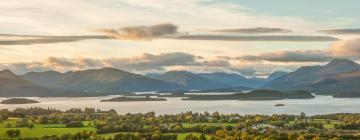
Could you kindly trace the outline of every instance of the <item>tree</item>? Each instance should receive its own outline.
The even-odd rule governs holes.
[[[205,134],[202,133],[199,137],[199,140],[206,140],[206,138]]]
[[[319,136],[317,136],[312,139],[313,140],[325,140],[325,139]]]
[[[186,140],[198,140],[200,139],[196,136],[192,134],[188,134],[185,139]]]
[[[297,140],[305,140],[305,137],[301,135],[302,136],[297,137]]]
[[[18,129],[15,130],[11,129],[9,130],[7,130],[6,133],[8,137],[14,138],[20,136],[20,130]]]
[[[227,137],[226,136],[226,132],[223,130],[217,130],[215,135],[218,137],[223,138]]]
[[[305,119],[306,118],[306,114],[303,112],[301,112],[300,117],[299,115],[300,119]]]

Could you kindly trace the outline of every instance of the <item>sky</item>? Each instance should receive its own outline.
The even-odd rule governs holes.
[[[219,0],[67,0],[58,1],[37,0],[4,0],[0,6],[0,69],[9,69],[16,73],[21,74],[32,71],[41,71],[54,70],[62,72],[105,67],[113,67],[140,74],[151,73],[159,73],[171,70],[186,70],[194,72],[221,72],[236,73],[249,77],[264,77],[275,71],[292,71],[302,66],[313,65],[322,65],[336,58],[344,58],[356,61],[360,60],[360,12],[358,0],[344,0],[340,1],[330,0]]]

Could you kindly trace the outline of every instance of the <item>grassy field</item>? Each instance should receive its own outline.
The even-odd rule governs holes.
[[[19,129],[21,133],[20,137],[39,137],[47,135],[61,135],[69,133],[74,134],[81,131],[96,131],[96,128],[92,127],[91,125],[91,121],[84,121],[83,123],[85,127],[77,128],[67,128],[66,129],[65,124],[35,124],[33,129],[24,127],[19,128],[15,127],[17,118],[11,118],[10,120],[4,121],[0,123],[0,137],[3,138],[7,138],[6,131],[12,129]],[[237,124],[233,123],[182,123],[183,127],[187,128],[190,127],[197,125],[219,126],[234,126]],[[201,134],[199,133],[178,133],[178,140],[184,140],[187,135],[189,134],[193,134],[197,136]],[[107,137],[112,137],[119,133],[111,133],[109,134],[104,134],[98,136]]]
[[[201,134],[199,133],[177,133],[178,135],[177,140],[185,140],[186,136],[190,134],[192,134],[196,136],[199,136]],[[118,133],[112,133],[108,134],[103,134],[98,136],[105,137],[106,138],[115,136],[116,134],[120,134]],[[205,136],[208,138],[211,136],[207,135]]]
[[[81,131],[96,131],[96,128],[93,126],[91,121],[83,121],[84,127],[78,128],[67,128],[66,129],[65,124],[36,124],[35,123],[34,128],[25,128],[27,127],[16,128],[16,118],[11,118],[10,120],[4,121],[0,123],[0,138],[7,138],[7,136],[5,132],[10,129],[18,129],[22,132],[21,133],[20,137],[40,137],[46,135],[61,135],[69,133],[74,134]],[[182,123],[183,127],[186,128],[192,127],[197,125],[218,126],[235,126],[238,124],[234,123]],[[313,120],[315,122],[319,122],[323,124],[326,129],[333,129],[335,124],[339,124],[340,122],[334,120],[330,121],[319,119]],[[189,134],[193,134],[197,136],[201,134],[199,133],[178,133],[178,140],[184,140],[187,135]],[[119,133],[112,133],[108,134],[104,134],[100,135],[99,136],[107,138],[108,137],[112,137]],[[293,124],[295,122],[290,122],[289,125]],[[127,132],[123,132],[121,133],[125,133]]]
[[[69,133],[74,134],[81,131],[96,131],[96,128],[92,127],[71,128],[67,128],[66,129],[65,124],[35,124],[33,129],[24,127],[19,128],[15,128],[16,124],[16,119],[14,118],[12,118],[10,119],[1,123],[0,124],[0,138],[7,138],[6,131],[12,129],[19,129],[21,133],[20,136],[21,137],[40,137],[46,135],[61,135]],[[84,122],[84,126],[88,126],[89,122]],[[9,123],[11,126],[12,127],[8,128],[7,127]]]
[[[320,123],[322,123],[323,124],[325,129],[334,129],[334,128],[336,124],[340,124],[341,122],[334,120],[332,120],[328,122],[327,120],[323,119],[314,119],[313,122]],[[293,122],[295,121],[292,121],[288,123],[290,124],[290,125],[295,123]]]
[[[18,129],[22,132],[21,133],[20,137],[40,137],[46,135],[61,135],[69,133],[73,133],[72,134],[79,132],[83,130],[90,131],[96,131],[96,128],[91,127],[73,128],[48,128],[40,127],[36,127],[32,129],[28,128],[15,128]],[[7,136],[5,132],[10,129],[15,129],[13,128],[1,128],[0,131],[0,137],[3,138],[7,138]]]

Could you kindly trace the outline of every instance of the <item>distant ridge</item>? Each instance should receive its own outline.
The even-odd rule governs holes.
[[[232,87],[224,83],[210,79],[205,78],[190,72],[186,71],[170,71],[163,74],[159,75],[157,79],[167,82],[174,83],[184,86],[186,89],[193,90],[216,89],[219,88],[230,87]]]
[[[232,87],[248,87],[255,88],[260,86],[266,82],[266,79],[259,80],[249,79],[243,76],[238,74],[224,73],[214,72],[216,73],[202,73],[196,74],[200,76],[211,80],[220,82]]]
[[[87,70],[62,73],[52,72],[48,72],[28,73],[22,76],[27,80],[37,84],[40,86],[79,91],[83,92],[100,93],[112,93],[132,91],[156,91],[161,90],[182,89],[183,87],[179,85],[173,83],[169,83],[159,80],[154,79],[141,75],[131,73],[123,71],[118,69],[112,68],[103,68],[99,69],[91,69]]]

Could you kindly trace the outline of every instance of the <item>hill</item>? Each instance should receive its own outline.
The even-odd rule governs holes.
[[[2,70],[4,71],[0,71],[0,96],[5,97],[9,97],[28,96],[46,96],[54,94],[54,91],[47,88],[42,88],[44,87],[37,86],[25,80],[19,76],[15,75],[15,74],[8,70]]]
[[[320,94],[329,94],[334,95],[334,94],[340,97],[341,95],[340,94],[352,95],[352,93],[359,93],[360,91],[360,70],[356,70],[354,71],[346,72],[333,75],[318,81],[307,87],[309,89]]]

